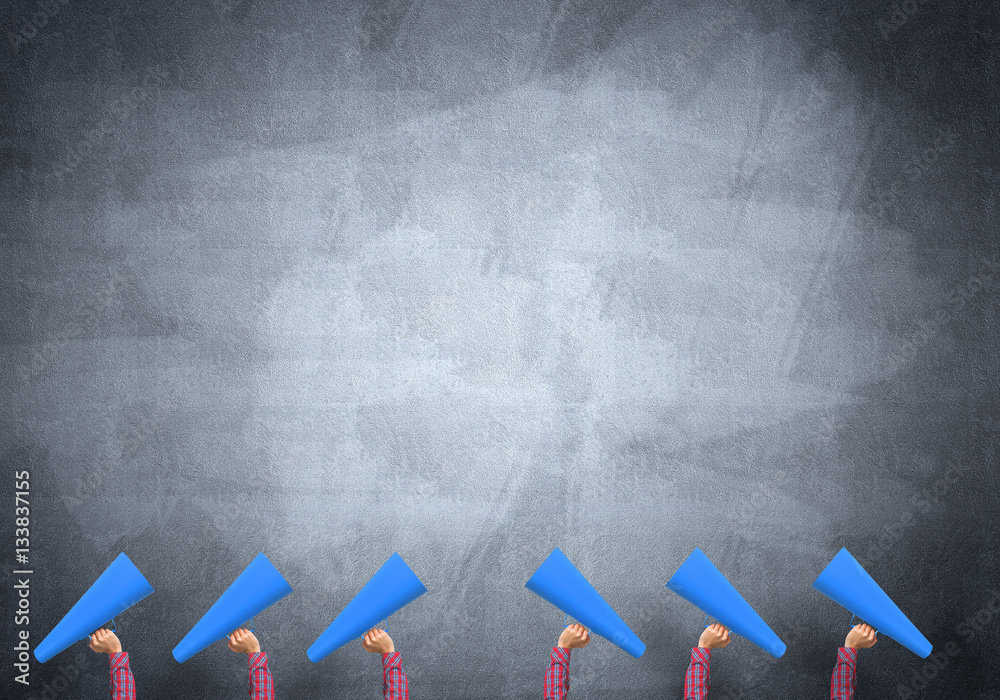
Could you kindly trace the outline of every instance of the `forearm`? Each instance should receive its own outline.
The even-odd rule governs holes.
[[[268,665],[266,652],[261,651],[247,654],[249,677],[248,685],[249,689],[249,695],[252,700],[274,700],[274,693],[273,680]]]
[[[383,692],[385,700],[409,700],[408,679],[401,666],[401,659],[400,652],[382,653],[383,675]]]
[[[831,700],[853,700],[856,682],[856,668],[858,649],[839,647],[837,662],[834,668],[831,680]]]
[[[711,648],[693,647],[691,654],[691,660],[685,676],[684,691],[684,700],[706,700],[710,685],[710,670]]]
[[[553,647],[550,654],[550,663],[545,676],[544,700],[562,700],[567,696],[570,683],[569,671],[570,649],[561,647]]]
[[[134,678],[129,665],[128,653],[123,651],[115,653],[108,654],[110,669],[110,692],[113,700],[136,700]]]

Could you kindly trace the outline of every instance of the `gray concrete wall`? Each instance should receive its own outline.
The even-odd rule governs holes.
[[[379,697],[379,662],[354,645],[313,666],[304,651],[390,552],[399,551],[430,591],[391,620],[417,698],[537,698],[562,615],[522,586],[553,546],[560,546],[649,646],[639,661],[600,639],[572,657],[573,698],[677,697],[702,615],[663,586],[692,548],[701,547],[789,645],[777,662],[743,639],[714,656],[712,698],[823,698],[851,615],[809,587],[840,546],[848,547],[938,649],[958,649],[930,666],[888,638],[860,656],[859,698],[995,698],[996,635],[959,626],[972,615],[989,622],[997,573],[997,184],[997,8],[989,3],[651,2],[267,2],[251,0],[130,3],[9,0],[3,3],[0,229],[4,273],[0,279],[0,448],[6,490],[19,468],[32,471],[33,640],[37,642],[121,550],[133,559],[158,591],[119,619],[142,698],[245,698],[246,664],[219,644],[179,666],[169,651],[256,553],[265,551],[296,591],[255,620],[282,698]],[[81,645],[86,669],[60,697],[106,698],[106,664]],[[57,660],[33,669],[34,693],[58,675]],[[13,544],[13,507],[2,515]],[[5,613],[3,645],[15,634]],[[32,694],[4,679],[16,698]]]

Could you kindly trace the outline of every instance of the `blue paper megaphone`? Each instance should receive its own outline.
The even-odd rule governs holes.
[[[813,583],[813,587],[877,629],[879,633],[883,633],[892,638],[922,658],[927,658],[931,652],[932,646],[850,553],[843,547]]]
[[[154,592],[150,584],[125,554],[121,553],[107,568],[34,650],[35,659],[43,663],[76,642],[84,639],[114,617]]]
[[[326,629],[307,650],[308,657],[314,664],[347,643],[362,636],[366,632],[426,592],[426,588],[411,569],[397,553],[393,553]]]
[[[539,567],[524,586],[598,634],[638,659],[645,652],[645,645],[564,554],[557,547]]]
[[[226,637],[246,621],[292,592],[292,588],[262,552],[255,558],[211,607],[173,650],[174,659],[182,663],[211,644]]]
[[[696,548],[669,580],[665,586],[719,621],[733,632],[744,637],[776,658],[781,658],[787,647],[700,549]]]

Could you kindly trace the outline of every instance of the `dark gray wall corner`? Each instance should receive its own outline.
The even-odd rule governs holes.
[[[313,666],[304,651],[389,554],[398,550],[430,591],[391,620],[415,698],[537,698],[562,615],[522,586],[553,547],[560,546],[648,645],[639,661],[600,639],[572,656],[573,694],[582,698],[678,697],[702,615],[662,586],[692,548],[700,546],[789,645],[778,662],[740,638],[712,659],[712,698],[823,697],[851,615],[809,587],[840,547],[846,546],[944,655],[924,662],[888,638],[860,656],[858,697],[995,698],[997,572],[998,308],[998,5],[972,2],[685,2],[568,0],[530,3],[181,1],[148,3],[5,0],[0,5],[0,393],[0,457],[7,486],[15,469],[32,471],[33,640],[37,643],[119,551],[126,551],[158,591],[119,619],[142,699],[244,697],[246,663],[218,644],[178,667],[170,650],[257,552],[264,551],[296,591],[256,619],[281,698],[378,697],[379,662],[354,645]],[[106,698],[106,663],[87,652],[67,698]],[[38,687],[58,673],[56,659],[31,671]]]

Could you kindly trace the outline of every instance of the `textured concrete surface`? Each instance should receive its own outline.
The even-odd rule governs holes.
[[[391,621],[415,698],[536,698],[562,616],[522,585],[554,546],[561,547],[648,645],[637,661],[601,639],[572,656],[574,698],[677,697],[702,615],[662,586],[686,555],[700,545],[790,647],[778,662],[741,639],[714,657],[712,698],[822,698],[851,616],[809,586],[840,546],[848,546],[937,648],[959,649],[930,666],[887,638],[861,656],[859,697],[996,698],[996,636],[962,624],[972,615],[989,621],[997,570],[997,217],[997,6],[989,3],[651,2],[267,2],[252,0],[138,3],[4,1],[0,145],[0,387],[0,445],[6,490],[16,469],[32,471],[33,638],[36,644],[116,554],[126,550],[158,591],[118,620],[143,698],[245,698],[246,664],[219,644],[179,667],[169,651],[257,551],[265,551],[297,591],[256,619],[281,698],[379,697],[378,661],[355,646],[313,666],[304,650],[387,556],[398,550],[430,590]],[[106,664],[87,651],[85,670],[60,697],[106,698]],[[55,662],[33,668],[33,691],[1,681],[23,699],[59,674]],[[13,507],[3,514],[13,544]],[[15,631],[5,614],[4,647]]]

